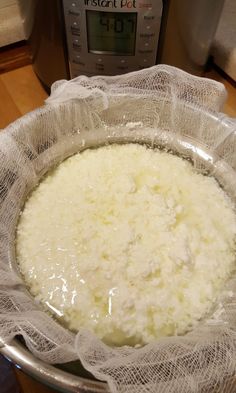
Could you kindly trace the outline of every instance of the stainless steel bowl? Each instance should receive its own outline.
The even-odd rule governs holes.
[[[1,354],[24,372],[37,380],[43,384],[64,393],[69,393],[73,392],[80,393],[100,393],[109,392],[107,384],[99,381],[93,381],[93,380],[74,375],[59,368],[45,363],[31,354],[25,347],[16,340],[13,340],[12,344],[6,345],[1,349]]]
[[[62,132],[65,125],[72,130],[73,142],[67,142],[64,158],[78,151],[91,147],[95,147],[109,143],[118,143],[137,142],[168,149],[190,159],[194,162],[197,160],[206,171],[214,171],[214,175],[219,179],[223,186],[227,186],[227,180],[225,184],[222,169],[221,151],[219,147],[216,151],[211,146],[207,146],[197,138],[199,128],[204,118],[204,126],[214,134],[214,130],[228,135],[232,124],[221,115],[207,113],[202,109],[197,109],[193,105],[179,104],[179,108],[174,108],[180,113],[173,124],[173,119],[169,118],[170,106],[167,101],[163,111],[163,102],[153,101],[149,104],[155,108],[161,106],[161,117],[157,118],[157,122],[152,120],[152,116],[143,112],[136,112],[136,122],[142,121],[148,128],[145,132],[142,127],[132,130],[124,126],[119,134],[112,132],[112,126],[119,123],[122,113],[119,109],[119,103],[116,111],[111,115],[106,110],[101,115],[101,119],[109,126],[98,132],[88,132],[89,122],[85,125],[81,132],[77,133],[76,131],[80,125],[81,118],[77,112],[82,113],[77,103],[62,104],[54,107],[44,107],[25,116],[8,127],[5,132],[15,132],[38,134],[45,127],[53,122]],[[31,354],[27,348],[16,339],[1,348],[1,353],[19,368],[42,383],[64,393],[79,392],[96,393],[109,391],[108,385],[102,382],[83,377],[81,372],[79,376],[65,370],[68,365],[57,367],[45,363]],[[62,161],[61,152],[59,151],[47,156],[43,163],[38,163],[37,170],[40,177],[52,166]],[[133,108],[129,100],[129,107],[125,112],[126,122],[134,118],[135,102]],[[225,162],[223,167],[236,178],[234,170]],[[235,189],[228,188],[228,192],[235,198]],[[51,127],[52,138],[55,129]],[[41,149],[50,149],[50,146],[45,146]],[[177,137],[173,130],[174,126],[177,131]],[[131,110],[133,115],[128,117]],[[158,132],[154,131],[157,126]]]

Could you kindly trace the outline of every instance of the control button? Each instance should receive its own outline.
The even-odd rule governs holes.
[[[100,64],[102,62],[102,58],[98,58],[97,60]]]
[[[126,63],[126,60],[125,59],[121,59],[120,61],[122,64]]]
[[[144,58],[143,61],[145,64],[147,61],[147,59]]]
[[[151,26],[149,25],[147,25],[146,28],[148,30],[150,30]]]
[[[155,36],[155,33],[154,32],[150,33],[146,32],[148,33],[140,33],[140,38],[147,38],[147,39],[151,38]]]
[[[77,39],[78,43],[74,42],[72,44],[73,49],[77,52],[80,52],[82,48],[82,47],[78,40]]]
[[[148,41],[147,43],[146,41],[144,45],[146,46],[144,47],[146,47],[150,46],[149,45]]]
[[[77,26],[72,25],[71,28],[71,34],[75,36],[80,36],[81,33],[80,28],[77,24]]]
[[[153,53],[153,50],[151,49],[139,49],[138,53],[139,52],[141,54],[149,54]]]
[[[96,71],[100,71],[98,72],[104,71],[105,68],[103,63],[97,63],[96,61],[95,66]]]
[[[73,16],[80,17],[81,15],[80,11],[72,8],[73,9],[69,9],[68,12],[68,14]]]
[[[117,69],[122,71],[126,71],[130,68],[127,66],[118,66]]]
[[[82,60],[80,56],[75,56],[72,61],[73,63],[81,66],[85,66],[85,64]]]
[[[124,60],[123,64],[121,60],[121,64],[117,66],[117,69],[123,71],[127,71],[129,69],[128,65],[125,60]]]
[[[155,15],[144,15],[144,20],[153,21],[155,19]]]

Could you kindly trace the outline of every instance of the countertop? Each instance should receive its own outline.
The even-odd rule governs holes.
[[[31,65],[29,65],[4,73],[0,74],[0,128],[4,128],[10,123],[26,113],[35,109],[44,104],[44,101],[48,96],[36,76]]]

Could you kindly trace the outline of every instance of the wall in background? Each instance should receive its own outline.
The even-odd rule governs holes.
[[[10,44],[23,40],[25,37],[22,19],[20,13],[18,2],[17,0],[0,0],[0,48]]]
[[[3,8],[8,6],[17,4],[17,0],[1,0],[0,4],[0,8]]]

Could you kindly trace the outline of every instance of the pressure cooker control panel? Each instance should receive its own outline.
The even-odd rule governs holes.
[[[70,71],[72,78],[82,74],[89,75],[111,75],[120,74],[152,66],[156,63],[156,59],[162,12],[162,0],[77,0],[71,1],[67,0],[63,0],[67,40]]]

